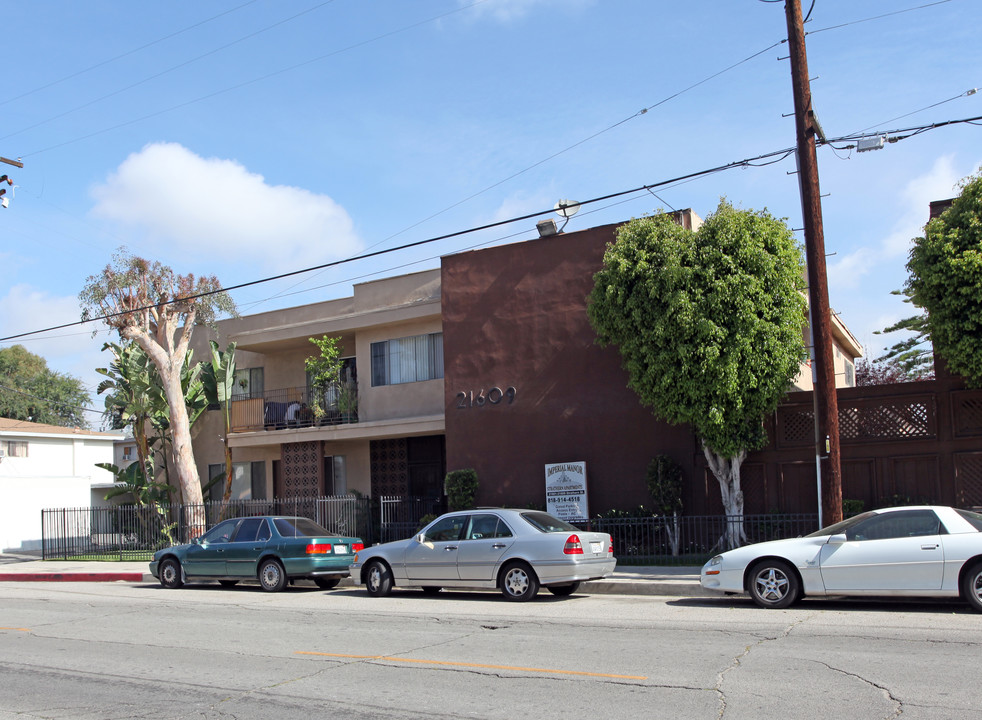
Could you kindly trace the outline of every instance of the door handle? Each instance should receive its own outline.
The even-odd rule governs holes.
[[[507,545],[503,543],[494,543],[492,546],[493,549],[502,549],[507,547]]]
[[[921,547],[922,550],[933,550],[938,548],[940,546],[937,544],[922,544]]]
[[[445,551],[455,551],[458,549],[457,546],[446,546],[445,549]]]

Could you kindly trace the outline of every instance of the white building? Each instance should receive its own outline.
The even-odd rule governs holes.
[[[42,537],[41,510],[52,508],[103,506],[110,504],[103,499],[107,489],[113,486],[114,478],[109,471],[96,467],[96,463],[112,463],[114,459],[114,443],[122,438],[122,434],[99,432],[0,418],[0,553],[40,549]]]

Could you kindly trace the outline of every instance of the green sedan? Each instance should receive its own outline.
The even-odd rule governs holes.
[[[233,586],[241,580],[257,579],[263,590],[274,592],[282,590],[295,579],[310,579],[320,588],[329,589],[338,585],[341,579],[349,576],[349,567],[354,560],[354,554],[365,547],[360,539],[333,534],[309,518],[299,517],[262,516],[239,518],[223,521],[189,544],[174,546],[157,551],[149,565],[150,572],[166,588],[177,588],[190,581],[217,581],[224,586]]]

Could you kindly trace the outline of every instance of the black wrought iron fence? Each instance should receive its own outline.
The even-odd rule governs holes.
[[[168,545],[188,542],[222,519],[262,515],[294,515],[308,517],[334,532],[361,538],[367,545],[406,538],[418,530],[425,517],[443,512],[438,500],[389,496],[374,499],[351,495],[327,497],[232,501],[224,507],[218,501],[196,506],[181,505],[149,507],[121,506],[93,508],[65,508],[42,510],[42,550],[44,559],[89,559],[148,560],[154,551]],[[742,521],[733,516],[682,516],[678,517],[596,518],[577,526],[611,534],[615,552],[619,565],[698,565],[725,548],[727,531]],[[799,536],[818,530],[816,514],[743,515],[742,524],[748,543]]]
[[[726,549],[726,534],[742,522],[747,544],[804,535],[818,530],[818,514],[769,514],[736,516],[667,516],[640,518],[595,518],[586,523],[575,523],[578,527],[611,534],[615,555],[619,565],[701,565],[713,555]]]

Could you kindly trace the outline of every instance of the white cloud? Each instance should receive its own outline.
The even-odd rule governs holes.
[[[4,347],[18,344],[23,345],[28,351],[45,359],[50,369],[79,378],[90,392],[94,408],[98,403],[95,387],[102,378],[94,369],[100,366],[105,366],[109,360],[101,352],[102,345],[111,336],[104,330],[93,339],[92,330],[103,328],[87,325],[65,328],[47,333],[6,341]],[[80,317],[80,308],[76,296],[56,296],[25,284],[19,284],[10,288],[7,294],[0,299],[0,335],[5,336],[76,322]],[[93,415],[88,418],[96,426],[99,421],[98,416]]]
[[[484,0],[470,9],[473,14],[479,17],[489,16],[500,22],[510,22],[521,18],[539,8],[549,8],[576,9],[585,7],[593,4],[596,0]],[[459,4],[465,6],[471,5],[474,0],[458,0]]]
[[[357,253],[361,246],[348,213],[330,197],[294,187],[267,184],[262,176],[251,172],[235,161],[200,157],[177,143],[157,143],[129,156],[105,182],[92,190],[95,214],[143,231],[148,239],[200,259],[205,254],[215,261],[248,263],[274,271],[300,269]]]
[[[874,247],[862,247],[829,265],[829,283],[840,289],[851,289],[858,288],[866,276],[881,269],[885,262],[894,264],[899,260],[905,261],[913,239],[921,235],[926,221],[930,202],[956,196],[959,191],[956,185],[964,175],[955,170],[954,155],[946,155],[938,158],[928,172],[909,181],[899,192],[897,206],[903,209],[886,236]]]

